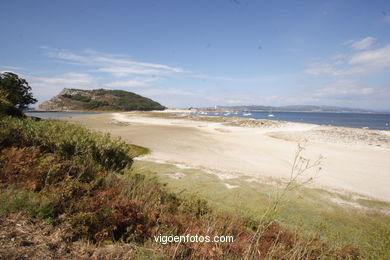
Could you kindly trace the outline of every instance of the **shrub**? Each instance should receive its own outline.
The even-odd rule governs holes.
[[[72,96],[73,95],[65,94],[61,96],[63,96],[63,97],[71,99],[82,102],[88,102],[92,99],[90,97],[84,96],[80,94],[76,94]]]
[[[131,146],[118,139],[113,141],[108,134],[103,135],[89,130],[80,126],[73,125],[69,123],[56,121],[36,121],[29,119],[4,118],[0,123],[0,147],[15,146],[19,147],[30,146],[38,146],[43,151],[59,154],[63,159],[72,160],[87,168],[94,164],[93,162],[97,163],[107,170],[119,171],[127,166],[131,166],[133,161],[131,155],[132,150]]]
[[[21,111],[15,107],[12,103],[4,99],[0,98],[0,118],[7,116],[21,117],[23,115]]]
[[[88,103],[83,105],[84,108],[90,110],[99,109],[99,108],[101,109],[107,106],[108,106],[110,105],[106,102],[100,101],[92,101]]]

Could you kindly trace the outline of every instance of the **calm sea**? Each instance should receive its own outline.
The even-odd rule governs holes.
[[[74,117],[78,116],[89,115],[97,114],[100,112],[26,112],[25,114],[28,116],[36,117],[41,118],[50,118],[69,117]]]
[[[226,116],[230,117],[234,116],[238,117],[260,119],[279,120],[295,122],[313,123],[314,124],[324,125],[343,126],[357,128],[364,128],[382,130],[390,130],[390,114],[377,114],[355,113],[335,113],[313,112],[273,112],[272,114],[267,112],[262,112],[246,111],[248,112],[228,113],[217,113],[209,112],[206,114],[203,112],[194,114],[198,114],[212,116]],[[78,116],[98,114],[98,112],[35,112],[31,113],[26,113],[26,115],[42,118],[75,117]],[[273,114],[273,118],[269,116]]]
[[[278,120],[309,123],[324,125],[341,126],[357,128],[364,128],[382,130],[390,130],[390,114],[378,114],[356,113],[336,113],[314,112],[274,112],[270,113],[266,112],[259,112],[247,111],[249,112],[227,113],[209,113],[201,115],[218,116],[234,116],[246,118]]]

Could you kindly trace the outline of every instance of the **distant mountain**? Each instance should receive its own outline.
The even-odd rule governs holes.
[[[273,112],[338,112],[361,113],[378,113],[382,111],[380,111],[361,109],[350,108],[344,107],[330,106],[308,105],[298,105],[282,106],[278,107],[270,106],[252,105],[250,106],[218,106],[219,109],[224,109],[243,110]]]
[[[360,113],[358,112],[364,113],[368,113],[379,112],[377,111],[364,109],[350,108],[346,107],[328,106],[305,105],[294,105],[292,106],[285,106],[279,107],[282,109],[292,111],[298,111],[319,112],[351,112]]]
[[[56,96],[38,106],[37,110],[44,111],[82,111],[86,110],[99,111],[126,111],[139,110],[143,111],[158,110],[163,110],[166,108],[157,102],[134,93],[121,90],[112,90],[98,89],[92,90],[70,89],[65,88]]]

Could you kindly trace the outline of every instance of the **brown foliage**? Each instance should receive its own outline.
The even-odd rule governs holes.
[[[109,189],[100,190],[93,194],[88,201],[87,211],[92,212],[97,212],[106,209],[110,209],[110,213],[106,216],[111,226],[107,227],[101,226],[95,234],[92,234],[93,238],[97,241],[103,240],[111,237],[114,240],[122,239],[131,241],[142,242],[151,237],[157,231],[157,220],[159,215],[157,211],[151,212],[145,212],[142,206],[142,202],[131,200],[118,193],[118,191],[111,188]]]
[[[47,153],[42,153],[38,147],[26,147],[22,148],[10,147],[9,148],[5,148],[0,151],[0,182],[3,187],[7,187],[11,185],[17,188],[30,189],[28,190],[38,191],[42,190],[47,183],[50,184],[57,183],[63,180],[66,176],[72,172],[72,163],[69,161],[59,161],[55,155]]]
[[[209,259],[226,257],[230,259],[238,259],[249,255],[256,259],[272,258],[277,259],[297,259],[303,255],[308,259],[315,259],[322,256],[341,259],[357,258],[358,252],[355,248],[345,247],[338,250],[333,250],[319,239],[314,239],[304,245],[297,234],[275,223],[257,225],[263,232],[255,232],[247,227],[245,220],[238,217],[226,215],[215,215],[201,200],[184,200],[163,190],[160,186],[155,183],[148,184],[141,179],[121,178],[113,174],[107,182],[107,172],[95,172],[95,179],[91,182],[81,182],[77,180],[74,166],[68,161],[59,161],[54,154],[42,153],[37,147],[15,148],[11,147],[0,150],[0,180],[3,188],[11,185],[17,188],[28,189],[38,192],[47,198],[58,214],[54,223],[58,226],[67,227],[62,230],[62,236],[68,244],[81,239],[88,239],[99,244],[111,243],[120,241],[142,245],[153,243],[154,250],[163,252],[168,255],[176,258]],[[206,236],[225,235],[234,237],[234,243],[188,243],[161,245],[155,244],[153,236],[158,234],[181,235],[189,234]],[[142,189],[130,188],[133,195],[125,195],[126,187],[140,187],[142,181]]]
[[[39,149],[33,147],[25,148],[18,148],[10,147],[12,148],[3,149],[0,154],[1,157],[0,164],[1,169],[0,174],[0,180],[2,184],[6,186],[10,185],[14,185],[19,188],[24,188],[33,190],[38,191],[43,188],[45,178],[48,170],[38,168],[39,163],[41,155]]]

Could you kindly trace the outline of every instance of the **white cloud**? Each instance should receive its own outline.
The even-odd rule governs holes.
[[[124,81],[119,81],[107,83],[104,85],[110,88],[114,88],[131,87],[140,87],[147,86],[147,82],[135,80],[128,80]]]
[[[365,38],[361,40],[350,40],[346,42],[345,43],[345,44],[350,45],[351,48],[355,50],[361,50],[369,48],[375,43],[376,39],[373,37],[369,37],[365,37]]]
[[[126,77],[126,76],[135,74],[142,75],[157,75],[161,74],[161,71],[153,69],[140,68],[128,67],[105,67],[101,68],[98,68],[97,71],[111,73],[115,76],[118,77]]]
[[[364,87],[359,84],[356,80],[346,79],[341,79],[333,82],[327,85],[322,88],[318,89],[311,93],[313,97],[319,97],[324,98],[322,97],[343,98],[347,97],[349,98],[359,96],[365,96],[373,94],[375,91],[375,89],[371,87]]]
[[[320,62],[309,64],[308,68],[304,70],[305,73],[313,75],[319,75],[326,74],[336,76],[369,73],[377,71],[390,67],[390,44],[384,47],[372,50],[366,50],[357,52],[352,54],[348,56],[339,54],[328,59],[333,62]]]
[[[156,63],[151,63],[133,60],[126,57],[104,53],[91,50],[87,50],[81,54],[75,54],[67,50],[49,48],[44,46],[43,49],[47,51],[47,56],[63,61],[78,65],[96,68],[96,72],[104,72],[109,73],[117,77],[122,77],[134,75],[158,75],[170,73],[180,73],[185,72],[183,69],[162,64]]]
[[[321,104],[356,107],[384,109],[388,109],[388,102],[390,95],[385,77],[385,69],[390,68],[390,44],[383,47],[372,49],[375,39],[367,36],[364,40],[347,43],[356,51],[347,53],[340,53],[318,62],[314,63],[308,65],[304,72],[316,77],[306,79],[311,83],[311,87],[305,89],[304,97],[310,102]],[[328,82],[333,79],[333,82],[319,86],[319,81]],[[375,85],[368,84],[364,82],[375,82]]]
[[[153,99],[167,106],[176,107],[180,107],[187,108],[193,106],[201,106],[208,103],[206,96],[197,95],[196,93],[175,88],[164,87],[166,88],[141,88],[137,90],[137,94],[139,94]]]
[[[386,46],[385,47],[374,50],[370,50],[357,53],[351,56],[349,60],[349,64],[354,65],[364,66],[371,69],[381,69],[390,66],[390,44]]]
[[[34,86],[41,87],[53,87],[58,86],[64,88],[69,88],[92,87],[96,87],[97,82],[95,80],[92,76],[88,74],[78,73],[68,73],[55,77],[31,77],[34,82]]]
[[[291,104],[297,103],[308,104],[318,104],[335,106],[373,109],[384,110],[389,110],[388,100],[390,100],[390,89],[383,85],[367,85],[356,79],[346,78],[344,79],[337,79],[329,84],[325,84],[321,87],[312,90],[308,89],[300,96],[288,103]]]
[[[180,89],[174,88],[147,88],[149,89],[140,90],[140,93],[142,93],[146,95],[155,97],[174,96],[197,96],[197,94],[193,92],[185,91]]]
[[[68,50],[45,47],[42,47],[46,55],[58,61],[68,64],[85,67],[88,73],[68,73],[53,77],[33,77],[31,82],[34,87],[34,92],[45,98],[56,94],[63,88],[70,88],[93,89],[101,87],[112,88],[119,88],[124,89],[142,87],[142,91],[146,94],[149,88],[149,92],[154,92],[151,83],[161,81],[171,74],[186,72],[183,69],[165,64],[138,61],[122,55],[116,55],[90,50],[86,50],[80,53],[74,53]],[[183,92],[168,90],[161,90],[161,96],[168,95],[183,95]]]
[[[97,79],[92,76],[88,74],[80,73],[72,73],[74,72],[51,77],[42,77],[30,76],[26,75],[25,77],[28,81],[33,90],[34,96],[39,97],[39,102],[46,100],[57,94],[64,88],[92,89],[95,89],[101,87]]]
[[[230,77],[214,76],[202,74],[193,74],[192,77],[201,79],[206,80],[210,80],[225,81],[229,81],[246,82],[251,82],[259,80],[261,78],[240,78]]]
[[[242,100],[230,99],[231,100],[226,100],[226,103],[234,105],[241,104],[243,103]]]
[[[9,72],[21,70],[25,70],[24,68],[16,66],[1,66],[2,70],[3,69],[5,70],[1,72],[7,72],[7,71]]]
[[[310,64],[308,68],[304,70],[305,73],[313,75],[329,74],[334,75],[340,75],[342,72],[337,69],[336,66],[340,64],[339,62],[327,63],[322,63],[318,62],[320,63],[314,63]]]

